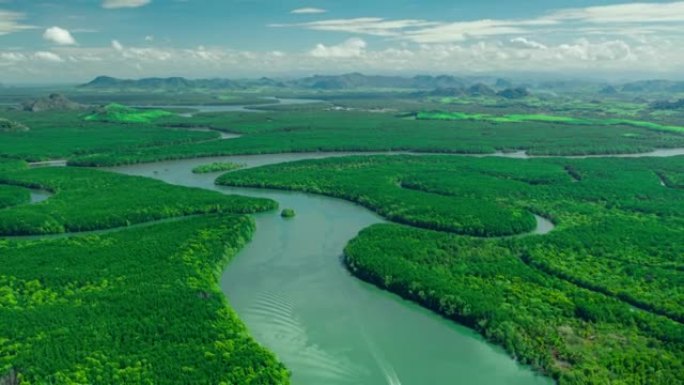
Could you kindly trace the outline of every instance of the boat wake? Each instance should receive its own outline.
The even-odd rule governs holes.
[[[263,324],[255,330],[269,331],[256,337],[283,357],[288,357],[286,364],[307,368],[304,372],[309,376],[328,383],[357,383],[362,371],[344,358],[327,351],[315,344],[311,344],[306,328],[296,315],[295,308],[290,300],[280,293],[263,292],[256,296],[254,301],[244,313],[243,317],[250,320],[250,325]]]

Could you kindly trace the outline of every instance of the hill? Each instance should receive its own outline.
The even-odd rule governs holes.
[[[43,98],[26,101],[22,105],[22,110],[29,112],[60,111],[73,111],[86,109],[88,106],[71,101],[63,95],[54,93],[45,98]]]

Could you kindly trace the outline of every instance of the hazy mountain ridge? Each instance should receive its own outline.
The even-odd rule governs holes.
[[[606,95],[612,95],[636,93],[684,93],[684,81],[660,80],[646,80],[612,84],[582,80],[560,80],[533,82],[515,82],[504,78],[488,77],[457,77],[449,75],[419,75],[411,77],[374,75],[365,75],[358,72],[339,75],[316,75],[294,79],[275,79],[264,77],[257,79],[227,79],[223,78],[201,79],[189,79],[182,77],[127,79],[121,79],[108,76],[100,76],[88,83],[79,86],[79,88],[95,90],[182,91],[197,89],[212,90],[243,90],[257,88],[287,88],[328,91],[375,89],[400,89],[426,91],[433,91],[435,95],[452,96],[464,95],[471,96],[499,96],[513,98],[526,96],[524,90],[542,90],[558,92],[563,91],[591,91]]]
[[[237,80],[223,79],[198,79],[192,80],[180,77],[131,79],[122,79],[106,76],[101,76],[79,87],[83,89],[111,89],[121,90],[125,89],[154,90],[227,89],[246,89],[256,87],[287,87],[320,90],[343,90],[365,88],[394,88],[417,89],[428,89],[454,87],[462,87],[469,83],[461,79],[451,76],[417,76],[409,78],[394,76],[369,76],[357,73],[328,76],[317,75],[293,80],[276,80],[265,77],[258,79]]]

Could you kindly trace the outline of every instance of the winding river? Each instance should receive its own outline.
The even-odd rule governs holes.
[[[132,107],[141,108],[148,108],[174,110],[191,110],[188,112],[183,112],[179,113],[180,116],[190,118],[199,113],[239,112],[251,112],[255,113],[266,112],[260,108],[268,107],[305,104],[320,103],[325,101],[312,99],[290,98],[274,98],[265,98],[268,102],[260,104],[248,105],[137,105]]]
[[[249,168],[307,159],[315,159],[353,155],[402,154],[421,155],[412,152],[349,153],[309,153],[233,156],[183,160],[117,167],[109,170],[125,174],[150,177],[173,184],[272,199],[297,212],[297,218],[286,220],[274,212],[255,215],[258,228],[252,241],[239,253],[222,277],[221,286],[231,304],[257,340],[276,354],[293,371],[293,385],[327,385],[348,384],[371,385],[489,384],[522,385],[553,384],[552,380],[519,365],[501,349],[488,343],[474,331],[447,320],[419,306],[353,278],[341,263],[344,246],[364,228],[384,221],[378,215],[356,204],[323,196],[296,192],[216,186],[214,181],[218,174],[192,174],[192,167],[216,161],[227,161],[244,164]],[[674,156],[684,154],[684,149],[660,149],[649,153],[616,155],[610,157]],[[494,156],[523,159],[536,157],[523,152],[499,153],[490,154],[441,154],[441,156]],[[553,223],[536,215],[537,227],[531,234],[546,234],[554,229]],[[48,198],[49,193],[33,189],[30,202],[37,203]],[[31,164],[35,167],[65,165],[64,160]],[[222,134],[219,140],[233,139],[238,135]]]
[[[155,178],[173,184],[209,189],[227,193],[269,198],[297,212],[297,218],[286,220],[274,212],[255,215],[258,229],[252,241],[238,255],[224,274],[221,285],[232,306],[258,341],[276,353],[293,373],[293,385],[327,385],[348,384],[371,385],[489,384],[532,385],[554,383],[519,365],[500,349],[486,342],[476,333],[418,306],[351,277],[341,262],[343,248],[361,229],[384,220],[367,209],[346,201],[306,193],[216,186],[214,180],[218,174],[195,175],[190,172],[193,167],[207,163],[206,158],[111,168],[117,172]],[[246,164],[251,167],[297,160],[329,157],[331,154],[280,154],[272,155],[223,157],[212,159]],[[543,234],[552,230],[553,224],[539,217],[536,233]]]
[[[275,212],[254,215],[258,228],[252,241],[238,254],[222,277],[221,286],[231,304],[257,340],[275,353],[293,372],[293,385],[331,385],[344,384],[377,385],[482,384],[530,385],[553,384],[552,380],[537,374],[518,364],[499,348],[488,343],[476,333],[410,302],[351,277],[341,262],[343,247],[364,228],[385,221],[374,213],[356,204],[328,197],[297,192],[217,186],[213,182],[220,173],[198,175],[191,172],[194,167],[214,161],[227,161],[244,164],[249,168],[307,159],[316,159],[374,153],[302,153],[219,157],[173,161],[110,168],[109,170],[125,174],[150,177],[173,184],[272,199],[297,212],[296,219],[283,219]],[[554,229],[553,223],[536,215],[537,227],[531,234],[546,234]],[[611,156],[672,156],[684,154],[684,148],[641,154]],[[31,202],[37,203],[48,198],[49,193],[33,189]],[[523,152],[469,156],[498,156],[514,158],[531,158]],[[33,166],[62,166],[62,162],[37,164]]]

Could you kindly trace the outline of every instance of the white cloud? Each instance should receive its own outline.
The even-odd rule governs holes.
[[[510,42],[513,46],[522,48],[535,49],[547,49],[547,46],[541,43],[522,37],[518,37],[511,39]]]
[[[501,20],[481,20],[477,21],[447,23],[404,33],[405,38],[418,43],[444,43],[464,41],[470,38],[479,38],[498,35],[507,35],[523,33],[526,31],[518,23],[499,21]]]
[[[3,52],[1,53],[0,54],[0,60],[10,62],[17,62],[24,61],[28,58],[22,53],[12,52]]]
[[[132,8],[142,7],[152,2],[149,0],[104,0],[102,3],[102,7],[106,9]]]
[[[511,43],[512,38],[492,39],[485,41],[432,44],[401,43],[394,47],[373,50],[361,39],[351,39],[337,45],[319,45],[309,51],[290,53],[275,51],[241,51],[218,47],[199,46],[191,49],[125,46],[120,43],[102,47],[59,46],[48,52],[10,50],[0,51],[0,81],[7,82],[29,81],[86,81],[95,76],[105,74],[121,77],[171,76],[206,77],[225,77],[228,72],[233,77],[286,76],[297,74],[356,72],[413,74],[417,73],[508,74],[512,72],[561,74],[565,76],[587,75],[612,79],[647,73],[649,77],[682,77],[681,70],[684,65],[684,54],[677,40],[670,41],[648,36],[641,42],[601,37],[572,39],[551,42],[544,38],[545,49],[524,48],[542,43],[527,38]],[[55,71],[52,63],[59,63],[59,71]]]
[[[327,46],[323,44],[318,44],[314,49],[309,52],[311,56],[319,58],[349,58],[362,56],[364,54],[367,44],[364,40],[357,38],[351,38],[338,45],[331,46]]]
[[[152,35],[149,35],[145,36],[144,40],[148,42],[151,42],[155,40],[155,37]]]
[[[305,8],[300,8],[292,10],[290,13],[293,14],[320,14],[327,13],[327,10],[319,8],[309,7],[303,7]]]
[[[46,51],[38,51],[33,54],[33,58],[40,60],[55,63],[60,63],[65,61],[59,56],[59,55],[52,52]]]
[[[632,54],[632,49],[630,45],[624,41],[618,40],[594,43],[591,42],[586,39],[579,39],[575,42],[570,44],[561,44],[556,49],[557,57],[562,60],[573,59],[586,62],[607,61],[613,62],[618,61],[632,60],[636,58]]]
[[[73,45],[77,44],[76,40],[68,30],[56,26],[48,28],[44,31],[43,38],[48,41],[52,42],[59,45]]]
[[[123,51],[124,48],[122,44],[117,40],[112,40],[111,45],[111,47],[117,51]]]
[[[325,20],[304,23],[286,24],[272,24],[271,27],[297,27],[311,30],[341,32],[386,37],[392,37],[421,44],[438,44],[451,43],[502,36],[529,35],[560,36],[565,38],[585,32],[597,35],[632,37],[650,34],[669,34],[684,38],[684,26],[675,24],[684,22],[684,0],[667,3],[629,3],[604,6],[556,10],[547,14],[527,19],[495,19],[465,20],[446,22],[412,19],[399,19],[395,20],[371,17]]]
[[[585,8],[560,10],[549,15],[550,18],[564,20],[577,20],[595,23],[636,23],[659,22],[671,22],[684,21],[684,2],[678,1],[679,2],[659,3],[631,3],[589,7]]]
[[[25,14],[14,12],[2,10],[0,8],[0,36],[28,29],[34,28],[34,27],[27,25],[22,24],[21,21],[25,18]]]

